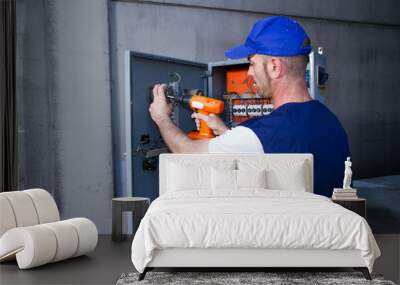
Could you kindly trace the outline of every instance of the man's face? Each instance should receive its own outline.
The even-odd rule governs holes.
[[[258,94],[266,98],[271,98],[272,96],[271,78],[268,73],[267,66],[268,60],[266,56],[256,54],[249,57],[250,67],[249,65],[248,76],[252,77],[255,83]]]

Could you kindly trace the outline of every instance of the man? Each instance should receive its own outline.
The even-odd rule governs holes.
[[[179,129],[174,125],[169,117],[172,108],[167,104],[163,91],[163,86],[157,84],[153,89],[154,101],[150,108],[151,116],[158,126],[165,142],[174,153],[240,152],[273,153],[312,153],[314,157],[314,193],[331,197],[333,187],[340,187],[343,176],[343,162],[349,154],[349,148],[346,134],[342,126],[334,114],[326,107],[318,101],[312,99],[308,92],[305,80],[305,73],[308,60],[308,55],[312,49],[309,38],[303,29],[297,22],[282,16],[276,16],[257,21],[254,25],[244,44],[229,50],[225,53],[227,57],[234,59],[248,57],[250,64],[248,75],[254,79],[258,93],[265,97],[271,98],[275,110],[269,115],[248,120],[233,129],[227,128],[220,118],[214,115],[207,116],[197,113],[191,116],[197,120],[201,119],[205,121],[218,137],[208,140],[191,140]]]

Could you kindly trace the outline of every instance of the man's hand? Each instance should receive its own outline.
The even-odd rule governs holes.
[[[150,106],[149,110],[151,117],[156,124],[159,125],[162,121],[166,120],[170,120],[170,115],[172,111],[172,107],[169,103],[168,105],[164,92],[164,85],[160,84],[156,84],[153,89],[153,98],[154,98],[153,102]]]
[[[150,106],[149,110],[151,117],[157,125],[164,141],[173,153],[204,153],[208,152],[208,140],[192,140],[181,130],[174,124],[170,118],[170,115],[172,110],[172,106],[166,102],[167,100],[164,94],[164,86],[159,84],[154,86],[153,91],[153,102]]]
[[[201,113],[192,113],[191,117],[196,119],[196,125],[198,130],[200,125],[200,120],[202,120],[207,123],[207,124],[212,130],[215,135],[222,135],[226,131],[229,129],[220,118],[216,115],[211,113],[209,116],[205,115]]]

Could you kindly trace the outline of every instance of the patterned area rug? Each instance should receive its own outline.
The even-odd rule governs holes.
[[[138,281],[139,273],[134,273],[122,274],[116,284],[118,285],[155,284],[159,285],[168,284],[176,285],[195,284],[231,285],[235,284],[239,285],[252,284],[269,284],[273,285],[280,284],[288,285],[301,284],[325,284],[332,285],[363,284],[396,285],[392,281],[384,280],[382,276],[378,275],[372,275],[373,281],[366,280],[360,272],[148,272],[144,280]]]

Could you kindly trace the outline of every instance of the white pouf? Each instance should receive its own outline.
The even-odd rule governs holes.
[[[59,221],[59,214],[58,209],[53,198],[47,191],[40,189],[29,189],[31,190],[8,192],[0,193],[0,262],[16,258],[18,265],[20,269],[26,269],[86,254],[95,249],[98,241],[98,233],[95,224],[91,221],[85,218],[77,218],[61,221]]]

